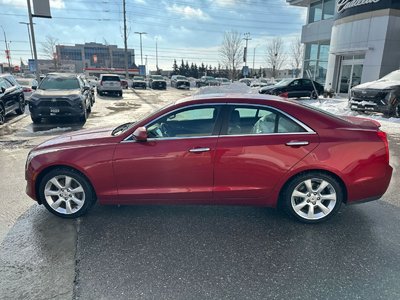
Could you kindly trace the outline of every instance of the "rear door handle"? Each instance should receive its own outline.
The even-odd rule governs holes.
[[[199,153],[206,152],[210,151],[210,148],[192,148],[194,149],[190,149],[189,152],[194,153]]]
[[[307,141],[289,141],[291,142],[287,142],[286,145],[289,146],[304,146],[309,145],[309,142]]]

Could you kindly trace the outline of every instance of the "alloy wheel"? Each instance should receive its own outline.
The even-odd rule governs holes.
[[[85,192],[82,184],[75,179],[69,176],[65,175],[59,175],[52,178],[47,182],[44,188],[44,196],[47,203],[53,210],[59,213],[64,215],[68,215],[73,214],[79,211],[83,206],[85,202]]]
[[[337,195],[335,188],[328,181],[318,178],[312,178],[303,181],[295,187],[291,195],[291,205],[295,213],[300,217],[307,220],[318,220],[326,217],[333,211],[336,205]]]

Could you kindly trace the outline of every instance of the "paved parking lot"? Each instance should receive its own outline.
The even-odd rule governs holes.
[[[43,140],[67,131],[78,129],[79,125],[62,123],[33,126],[28,115],[21,118],[9,118],[7,125],[0,127],[0,170],[2,195],[0,205],[0,298],[61,299],[400,299],[398,280],[400,273],[400,213],[398,169],[400,139],[396,131],[390,135],[391,158],[394,174],[390,187],[382,200],[360,205],[343,207],[338,215],[328,222],[314,226],[297,223],[274,209],[249,207],[197,206],[96,206],[88,215],[77,220],[64,220],[51,215],[41,206],[36,205],[24,194],[25,184],[23,174],[25,159],[30,148]],[[185,96],[191,92],[171,89],[166,92],[152,90],[125,93],[124,99],[103,97],[97,99],[91,116],[83,127],[114,126],[129,121],[169,101]]]

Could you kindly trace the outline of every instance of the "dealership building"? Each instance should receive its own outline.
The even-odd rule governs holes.
[[[352,86],[362,83],[378,79],[392,71],[400,68],[400,0],[286,0],[291,5],[306,7],[308,11],[307,16],[307,24],[303,26],[301,39],[305,46],[305,51],[303,67],[303,74],[305,78],[310,74],[313,79],[325,85],[325,89],[331,89],[340,93],[347,93]]]

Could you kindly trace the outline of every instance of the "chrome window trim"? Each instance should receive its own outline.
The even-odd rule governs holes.
[[[317,134],[315,131],[305,124],[283,111],[277,108],[266,105],[260,104],[236,103],[232,103],[228,102],[224,103],[217,102],[219,103],[213,103],[195,104],[184,107],[177,108],[159,117],[144,125],[145,129],[151,123],[155,122],[163,117],[168,114],[183,109],[193,107],[209,106],[218,105],[228,105],[252,107],[261,107],[275,111],[287,117],[293,121],[301,127],[307,131],[303,132],[276,133],[250,134],[246,134],[230,135],[224,134],[209,136],[180,137],[153,138],[149,138],[148,141],[173,140],[189,139],[212,138],[219,137],[217,138],[228,137],[258,136],[285,135],[292,135]],[[137,142],[133,137],[133,133],[120,142],[122,143]]]

